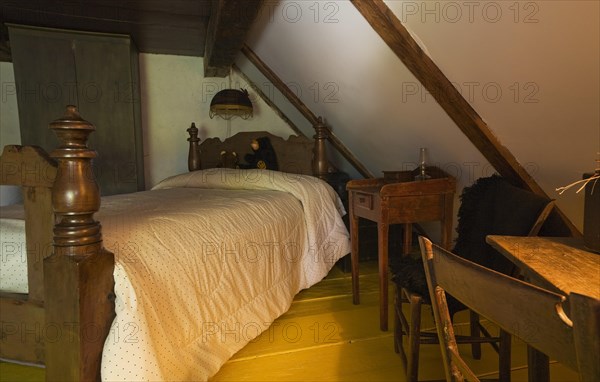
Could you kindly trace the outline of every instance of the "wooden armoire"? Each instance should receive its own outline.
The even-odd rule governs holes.
[[[78,107],[82,116],[96,126],[96,131],[91,135],[90,146],[97,151],[98,155],[94,162],[94,171],[103,195],[108,195],[133,192],[144,189],[144,176],[138,57],[137,49],[129,36],[99,33],[92,33],[14,25],[8,24],[17,94],[22,145],[37,145],[49,152],[57,147],[58,142],[55,136],[48,128],[48,123],[63,115],[66,105],[72,104]]]

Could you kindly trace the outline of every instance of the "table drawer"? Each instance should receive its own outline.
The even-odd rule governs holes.
[[[355,195],[354,200],[353,202],[355,207],[371,210],[373,209],[373,195],[368,193],[356,192]]]
[[[389,206],[389,219],[395,223],[420,222],[440,220],[444,218],[445,208],[443,195],[422,195],[418,196],[395,197],[390,199]]]

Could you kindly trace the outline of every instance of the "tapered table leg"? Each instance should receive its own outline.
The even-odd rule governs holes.
[[[380,328],[383,332],[388,330],[388,244],[389,224],[380,222],[378,225],[378,253],[379,273],[380,295]]]
[[[350,209],[349,213],[351,241],[351,261],[352,283],[353,304],[360,304],[359,277],[359,245],[358,224],[359,218],[354,215],[354,211],[352,207],[353,203],[352,202],[353,197],[351,192],[350,197]]]

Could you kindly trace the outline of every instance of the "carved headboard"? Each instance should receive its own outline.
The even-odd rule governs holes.
[[[249,143],[254,139],[262,137],[268,137],[276,153],[280,171],[292,173],[311,175],[313,174],[312,163],[313,155],[314,141],[305,137],[295,136],[291,136],[287,140],[264,131],[252,132],[240,132],[222,142],[219,138],[209,138],[203,141],[200,145],[201,169],[214,168],[219,162],[221,151],[235,151],[240,159],[240,163],[244,163],[244,158],[246,154],[253,153]]]
[[[198,136],[198,130],[193,123],[188,130],[190,136],[188,140],[190,144],[188,163],[189,171],[216,167],[219,162],[221,151],[235,151],[238,155],[240,163],[244,163],[245,154],[252,153],[250,144],[253,139],[264,137],[269,138],[277,156],[279,171],[307,175],[313,175],[324,179],[327,175],[328,165],[325,149],[325,141],[328,136],[326,127],[319,118],[319,123],[315,126],[316,134],[313,140],[303,136],[290,136],[287,140],[264,131],[241,132],[222,141],[218,138],[209,138],[200,143]]]

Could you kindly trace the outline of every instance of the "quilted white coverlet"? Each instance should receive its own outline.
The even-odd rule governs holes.
[[[325,183],[313,177],[262,170],[213,169],[183,174],[164,180],[151,191],[103,197],[101,209],[96,215],[103,228],[104,246],[115,254],[116,262],[115,270],[116,316],[105,344],[102,363],[102,379],[108,381],[207,380],[237,351],[267,328],[272,321],[288,309],[295,294],[321,280],[339,258],[350,252],[349,235],[340,217],[345,213],[335,192]],[[3,218],[22,218],[22,209],[2,209]],[[19,260],[26,281],[26,257],[10,256]]]
[[[27,262],[27,254],[25,244],[25,223],[22,217],[19,219],[11,219],[3,217],[0,221],[0,290],[5,292],[16,293],[28,293]],[[21,207],[17,210],[17,215],[24,215]]]
[[[206,380],[215,373],[226,360],[269,326],[272,321],[287,310],[295,294],[321,280],[338,259],[349,252],[348,233],[341,219],[337,196],[327,184],[312,177],[260,170],[218,170],[187,173],[163,181],[152,191],[106,198],[98,218],[103,226],[106,247],[115,253],[117,261],[115,270],[116,318],[106,342],[102,366],[103,380]]]
[[[269,326],[273,320],[288,309],[295,294],[321,280],[338,259],[349,252],[349,238],[338,209],[337,196],[329,186],[316,178],[262,170],[237,170],[219,169],[187,173],[167,179],[148,192],[142,193],[131,200],[126,196],[111,198],[98,216],[104,227],[106,246],[118,255],[115,273],[116,309],[117,315],[106,343],[102,366],[103,380],[205,380],[217,372],[225,361]]]

